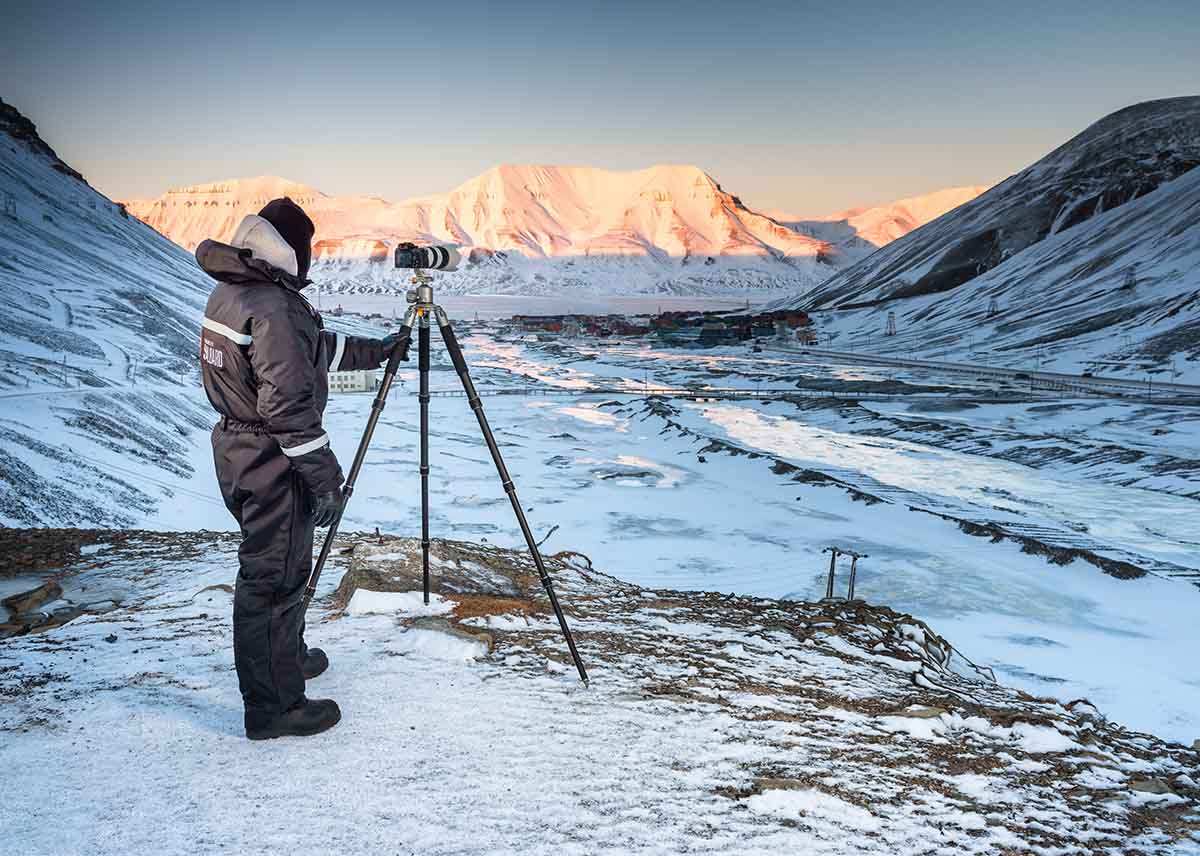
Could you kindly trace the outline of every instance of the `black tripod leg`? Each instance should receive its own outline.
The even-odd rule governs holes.
[[[344,510],[352,494],[368,448],[403,355],[407,350],[413,317],[410,311],[399,332],[400,339],[389,357],[382,382],[373,402],[370,416],[357,450],[344,487],[342,507],[329,529],[303,595],[301,612],[306,611],[315,593],[319,579],[337,533]]]
[[[420,420],[420,465],[422,532],[423,592],[425,605],[430,603],[430,581],[429,558],[430,554],[428,477],[430,472],[429,457],[429,428],[428,415],[429,411],[430,331],[426,315],[422,320],[418,335],[419,353],[419,398]]]
[[[468,368],[454,332],[444,314],[439,310],[438,318],[441,334],[467,396],[469,404],[475,414],[485,441],[490,452],[538,572],[542,584],[556,616],[581,679],[586,686],[588,677],[540,552],[523,510],[493,434],[483,410],[481,401],[468,372]]]

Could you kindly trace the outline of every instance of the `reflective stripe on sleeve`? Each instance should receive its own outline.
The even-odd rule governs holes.
[[[342,360],[345,346],[345,336],[341,333],[336,333],[336,344],[333,359],[330,365],[329,371],[338,371]]]
[[[297,457],[317,450],[329,444],[329,439],[327,434],[322,434],[320,437],[294,447],[286,447],[280,446],[282,452],[289,457]]]
[[[225,325],[204,316],[202,324],[203,328],[219,334],[240,345],[250,345],[252,342],[252,335],[241,333]]]

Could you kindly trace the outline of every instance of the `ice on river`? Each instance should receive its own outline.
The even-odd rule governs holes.
[[[1200,516],[1194,500],[1157,492],[1081,480],[1070,480],[1014,463],[886,438],[856,436],[815,427],[791,416],[778,416],[732,405],[699,406],[700,414],[735,442],[783,457],[794,464],[822,468],[846,466],[881,482],[932,497],[964,502],[982,509],[993,509],[997,490],[1005,493],[1004,503],[1020,513],[1078,525],[1097,538],[1162,559],[1191,566],[1200,564]]]

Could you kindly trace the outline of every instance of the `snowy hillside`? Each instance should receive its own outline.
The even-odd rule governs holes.
[[[37,137],[35,128],[13,108],[0,102],[0,195],[6,206],[0,232],[0,312],[3,318],[2,342],[11,370],[0,376],[0,386],[19,389],[34,385],[63,384],[65,354],[67,386],[102,387],[131,380],[137,363],[137,379],[152,383],[173,380],[192,366],[195,358],[195,324],[210,286],[189,255],[121,211],[119,206],[94,190]]]
[[[942,356],[983,352],[1001,362],[1133,374],[1168,370],[1184,379],[1196,377],[1193,361],[1200,357],[1200,337],[1195,326],[1200,303],[1200,170],[1200,96],[1149,102],[1119,111],[1096,123],[1041,160],[972,201],[900,239],[827,281],[808,295],[787,303],[830,312],[819,315],[836,344]],[[896,313],[897,337],[883,337],[888,312]]]
[[[972,200],[990,188],[986,184],[949,188],[922,195],[901,199],[885,205],[855,208],[827,216],[807,218],[779,211],[767,212],[769,216],[797,231],[831,244],[839,254],[841,261],[856,261],[927,223]]]
[[[174,492],[158,485],[165,478],[173,485],[192,475],[192,449],[212,420],[202,396],[180,396],[181,380],[191,381],[195,370],[196,331],[210,284],[188,255],[95,191],[37,136],[35,128],[13,108],[0,102],[0,327],[0,412],[0,524],[32,525],[56,522],[119,524],[147,514],[157,498]]]
[[[751,210],[695,166],[663,165],[627,173],[585,167],[508,165],[490,169],[447,194],[392,203],[375,196],[333,197],[301,184],[274,177],[234,180],[174,189],[157,199],[129,202],[129,211],[188,250],[207,237],[228,238],[240,218],[276,196],[289,195],[307,209],[318,227],[312,278],[342,291],[386,291],[402,287],[406,281],[391,269],[391,249],[400,241],[455,243],[471,261],[462,272],[442,279],[448,293],[589,294],[715,294],[748,289],[802,289],[822,281],[832,272],[835,255],[826,241],[796,231]]]

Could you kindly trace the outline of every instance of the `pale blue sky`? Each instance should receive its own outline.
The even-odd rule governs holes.
[[[8,1],[0,34],[0,95],[32,118],[59,154],[111,197],[156,196],[171,185],[262,174],[279,174],[333,193],[376,193],[393,199],[446,190],[499,162],[578,163],[625,170],[666,162],[696,163],[753,206],[813,215],[956,185],[996,181],[1030,163],[1105,113],[1140,100],[1200,93],[1200,3],[1174,0],[1062,2],[756,3],[721,2],[572,4],[539,2],[425,4],[328,2],[90,3]]]

